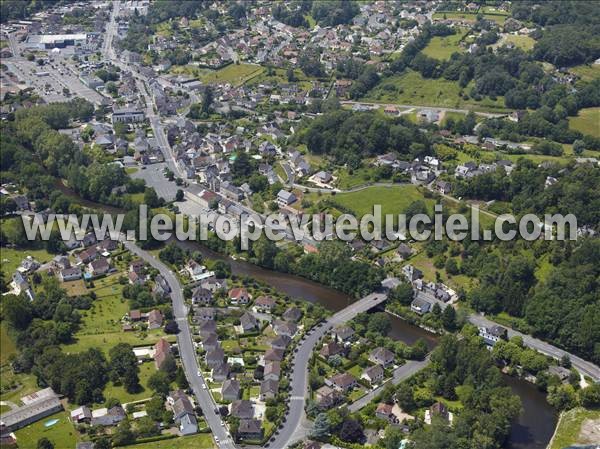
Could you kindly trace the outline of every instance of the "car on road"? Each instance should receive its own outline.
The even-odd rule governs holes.
[[[202,384],[202,389],[205,390],[206,390],[206,384]]]
[[[200,377],[201,377],[201,372],[199,369],[197,372],[197,376]]]
[[[214,436],[215,442],[218,443],[219,443],[219,438],[216,436]]]

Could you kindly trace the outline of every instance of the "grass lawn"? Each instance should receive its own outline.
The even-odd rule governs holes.
[[[146,443],[137,444],[129,446],[124,446],[134,449],[212,449],[216,447],[211,434],[197,434],[188,436],[168,439]]]
[[[600,138],[600,107],[593,108],[587,108],[580,110],[577,116],[569,118],[569,127],[585,134],[588,134]]]
[[[478,102],[472,99],[465,100],[461,96],[461,89],[457,82],[443,79],[425,79],[417,72],[408,69],[406,73],[385,78],[373,89],[367,93],[363,100],[376,102],[415,105],[473,109],[474,110],[506,110],[502,96],[494,101],[487,97]],[[463,90],[467,93],[470,89],[470,85]]]
[[[582,424],[587,420],[595,420],[597,426],[600,421],[600,410],[592,411],[579,407],[563,413],[559,423],[554,437],[551,443],[550,449],[561,449],[573,444],[591,444],[598,441],[587,438],[586,434],[589,432],[590,425],[585,425],[586,429],[582,429]]]
[[[129,306],[126,300],[122,296],[123,285],[118,283],[119,274],[108,277],[94,281],[95,287],[93,290],[96,295],[96,299],[93,303],[91,309],[87,311],[82,311],[83,316],[81,328],[76,335],[100,334],[110,332],[120,332],[121,328],[120,319],[129,311]]]
[[[459,44],[464,35],[464,29],[458,29],[456,34],[447,36],[436,36],[432,38],[426,47],[422,51],[424,55],[440,60],[449,59],[452,54],[456,52],[463,52]]]
[[[580,77],[584,81],[590,81],[596,78],[600,78],[600,65],[596,64],[589,65],[579,65],[571,68],[570,71],[574,73]]]
[[[36,449],[38,439],[46,437],[53,443],[55,448],[74,448],[77,441],[77,433],[69,419],[67,412],[60,412],[43,419],[24,428],[20,429],[15,432],[17,439],[19,449]],[[51,419],[59,419],[58,423],[48,428],[44,428],[44,423]]]
[[[451,19],[469,21],[475,22],[477,18],[477,13],[461,12],[457,12],[437,12],[433,14],[433,19]],[[485,19],[494,21],[499,24],[503,24],[508,16],[504,13],[500,11],[490,14],[482,14]]]
[[[366,391],[364,387],[359,387],[361,388],[355,388],[348,396],[349,402],[353,402],[357,400],[361,397],[365,395]]]
[[[0,400],[13,401],[11,402],[19,403],[21,397],[34,392],[40,389],[37,385],[37,381],[35,376],[30,374],[14,374],[8,367],[4,367],[0,373],[0,383],[2,387],[2,394],[0,394]]]
[[[506,44],[511,43],[516,47],[524,50],[525,51],[532,49],[535,43],[534,39],[528,36],[522,35],[511,35],[507,35],[502,41],[502,44]]]
[[[208,83],[230,83],[238,86],[244,83],[250,79],[258,75],[265,69],[260,66],[249,64],[232,64],[215,71],[210,71],[206,73],[201,77],[201,81]]]
[[[225,340],[221,343],[223,350],[227,353],[240,353],[241,349],[239,344],[237,340]]]
[[[140,384],[143,388],[140,392],[133,394],[126,392],[123,386],[115,386],[112,382],[108,382],[104,390],[104,395],[105,399],[112,398],[118,399],[122,404],[136,401],[152,397],[153,393],[147,386],[148,378],[157,371],[153,361],[148,361],[139,366],[140,370],[139,374]]]
[[[269,84],[284,84],[289,82],[287,76],[287,69],[279,68],[274,68],[271,76],[264,70],[253,77],[248,81],[248,85]],[[312,83],[316,78],[307,77],[300,69],[294,69],[294,75],[297,81],[295,81],[301,89],[306,90],[311,87]]]
[[[134,346],[153,345],[162,337],[164,337],[171,342],[175,341],[176,337],[172,335],[165,337],[164,333],[159,329],[149,331],[145,334],[136,332],[119,332],[85,335],[75,334],[76,341],[72,343],[63,346],[64,351],[70,353],[76,353],[84,351],[93,347],[99,348],[106,352],[111,348],[119,343],[128,343]]]
[[[361,366],[357,364],[358,365],[355,365],[347,371],[347,372],[355,377],[355,378],[360,379],[361,375],[363,371],[363,367],[362,369]]]
[[[0,325],[0,366],[4,365],[8,360],[10,356],[17,353],[16,346],[13,340],[9,335],[6,321],[2,321]]]
[[[0,250],[0,262],[1,268],[9,280],[11,279],[12,275],[20,265],[22,260],[29,256],[31,256],[42,264],[51,261],[54,256],[50,254],[44,249],[38,250],[18,249],[2,247]],[[4,226],[5,222],[3,221],[2,225]]]
[[[403,213],[408,206],[413,202],[417,200],[424,200],[430,210],[433,211],[433,200],[424,198],[420,191],[413,185],[400,185],[391,187],[379,186],[369,187],[356,192],[344,193],[340,193],[332,197],[333,201],[353,211],[358,215],[362,215],[373,212],[373,204],[380,204],[382,208],[382,214],[396,214]]]
[[[126,174],[132,174],[137,172],[138,170],[138,168],[136,167],[126,167],[125,170]]]

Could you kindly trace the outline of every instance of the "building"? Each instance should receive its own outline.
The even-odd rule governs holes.
[[[222,384],[221,391],[222,400],[231,402],[239,399],[240,391],[240,383],[236,380],[227,380]]]
[[[148,329],[152,330],[153,329],[158,329],[162,327],[163,321],[163,317],[160,311],[156,309],[154,309],[148,313]]]
[[[91,425],[94,426],[100,425],[101,426],[113,426],[117,424],[126,418],[125,410],[119,404],[109,409],[103,408],[92,411]]]
[[[489,346],[493,346],[500,340],[508,340],[507,329],[499,325],[495,325],[489,328],[485,327],[479,327],[479,335],[483,338],[485,343]]]
[[[143,111],[131,108],[123,108],[114,110],[112,116],[112,124],[119,123],[126,123],[124,124],[144,122],[145,116]]]
[[[264,357],[262,358],[266,361],[264,362],[273,361],[280,362],[283,360],[284,356],[284,350],[271,348],[266,351]]]
[[[411,303],[411,310],[416,313],[420,315],[423,315],[427,313],[431,310],[432,304],[428,301],[425,300],[421,298],[415,298]]]
[[[272,380],[279,381],[281,372],[281,366],[280,362],[276,361],[270,361],[265,364],[263,374],[263,380]]]
[[[154,357],[156,368],[159,369],[164,362],[171,353],[170,344],[163,337],[154,345]]]
[[[279,207],[285,207],[290,205],[294,203],[297,199],[294,193],[293,192],[289,192],[285,190],[280,190],[277,195],[277,197],[276,201]]]
[[[180,435],[189,435],[197,432],[197,422],[194,409],[187,395],[181,390],[170,392],[168,402],[171,406],[173,413],[174,422],[179,426]]]
[[[225,353],[221,347],[217,347],[211,351],[207,352],[205,356],[205,361],[209,368],[213,369],[221,365],[225,358]]]
[[[336,328],[332,331],[332,334],[335,339],[343,341],[347,341],[351,340],[354,335],[354,331],[351,327],[346,325],[343,325]]]
[[[92,261],[88,264],[87,271],[93,276],[100,276],[105,274],[109,272],[111,268],[108,259],[104,258],[105,257],[101,257]]]
[[[395,360],[395,354],[386,348],[379,347],[372,350],[369,356],[369,361],[375,364],[379,364],[385,368],[392,366]]]
[[[25,47],[32,50],[45,50],[57,48],[64,48],[78,46],[84,46],[87,41],[87,33],[78,33],[76,34],[63,34],[51,35],[47,34],[43,35],[29,35],[25,43]]]
[[[76,424],[83,423],[89,423],[92,417],[92,413],[90,409],[86,406],[82,406],[72,411],[70,414],[71,421]]]
[[[297,325],[292,322],[280,321],[276,321],[273,326],[275,333],[279,336],[283,335],[292,338],[294,337],[298,329]]]
[[[263,438],[263,433],[262,424],[260,420],[252,419],[241,419],[239,423],[237,434],[239,438],[244,439],[259,440]]]
[[[343,397],[340,392],[334,389],[329,386],[325,385],[316,390],[315,395],[315,399],[317,404],[319,408],[324,409],[328,409],[336,405],[342,401]]]
[[[1,415],[0,420],[0,434],[3,435],[17,430],[30,424],[38,421],[63,409],[63,407],[56,394],[51,388],[47,388],[22,398],[23,406],[11,410]]]
[[[336,341],[330,341],[332,342],[325,343],[319,352],[319,355],[326,359],[328,359],[335,355],[341,355],[344,351],[344,347]]]
[[[257,312],[270,313],[275,306],[277,302],[272,298],[268,296],[260,296],[255,300],[254,305],[254,310]]]
[[[361,375],[361,379],[365,380],[372,385],[378,384],[383,381],[384,377],[384,368],[378,364],[373,366],[366,368]]]
[[[250,312],[245,312],[240,318],[240,325],[244,333],[252,332],[258,329],[259,324],[257,319]]]
[[[385,420],[391,423],[398,423],[398,419],[393,412],[393,405],[384,403],[381,403],[377,406],[375,414],[377,418]]]
[[[230,415],[242,419],[252,419],[254,416],[254,408],[252,402],[248,400],[235,400],[230,406]]]
[[[192,303],[195,305],[204,305],[206,306],[211,304],[213,300],[213,295],[211,291],[200,286],[193,291],[192,296]]]
[[[245,305],[249,303],[250,297],[246,289],[244,288],[234,288],[229,291],[228,296],[231,304],[240,305]]]
[[[302,311],[296,307],[291,307],[286,310],[282,316],[285,321],[297,323],[301,318],[302,316]]]
[[[355,388],[357,384],[357,380],[351,374],[347,373],[340,373],[330,378],[325,380],[325,384],[329,386],[337,389],[345,393]]]
[[[279,381],[270,379],[266,379],[262,381],[260,389],[260,397],[259,395],[261,401],[266,401],[266,400],[275,398],[277,396],[279,385]]]
[[[70,281],[81,279],[82,275],[82,272],[80,267],[69,267],[71,268],[66,268],[60,271],[58,276],[61,282],[65,282]]]

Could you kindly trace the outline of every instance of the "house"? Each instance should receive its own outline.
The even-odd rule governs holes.
[[[219,347],[219,343],[216,334],[212,333],[211,334],[207,334],[202,337],[201,342],[202,348],[207,352],[212,351],[218,347]]]
[[[286,310],[282,316],[285,321],[297,323],[300,319],[302,317],[302,313],[301,310],[296,307],[291,307]]]
[[[562,366],[551,365],[548,369],[548,373],[551,375],[557,376],[560,380],[563,383],[567,382],[571,374],[570,370]]]
[[[444,404],[440,402],[436,402],[427,410],[425,412],[424,420],[426,424],[431,424],[433,417],[438,417],[451,424],[453,420],[453,413],[449,412],[447,408]]]
[[[440,193],[445,194],[450,194],[451,192],[452,186],[449,182],[441,180],[437,180],[435,184],[436,188]]]
[[[78,253],[76,257],[79,263],[84,264],[90,263],[92,261],[99,257],[99,253],[95,247],[90,247]]]
[[[173,392],[170,392],[168,400],[169,403],[173,412],[173,418],[175,423],[179,426],[179,430],[182,435],[189,435],[197,432],[197,422],[194,409],[187,395],[182,390],[178,390]]]
[[[138,110],[131,108],[114,109],[111,120],[113,125],[116,123],[135,123],[142,122],[145,118],[144,111]]]
[[[383,381],[384,377],[384,368],[378,364],[373,366],[366,368],[361,375],[361,379],[364,379],[372,385],[378,384]]]
[[[277,196],[276,201],[279,207],[285,207],[290,205],[297,201],[297,198],[293,192],[289,192],[283,189],[278,192]]]
[[[215,321],[213,320],[205,320],[200,324],[199,329],[199,333],[202,337],[203,336],[216,333],[217,326]]]
[[[63,406],[58,397],[51,388],[47,388],[22,398],[23,406],[18,407],[6,412],[1,415],[0,434],[3,436],[42,419],[63,409]]]
[[[98,276],[103,275],[109,272],[111,268],[108,259],[104,258],[105,257],[101,257],[95,260],[94,260],[88,264],[88,272],[93,276]]]
[[[72,411],[70,414],[71,421],[76,424],[83,423],[83,422],[88,423],[90,422],[92,417],[92,413],[88,406],[82,406]]]
[[[278,392],[279,386],[279,381],[270,379],[266,379],[262,381],[260,389],[260,393],[259,397],[261,401],[266,401],[266,400],[275,398]]]
[[[332,181],[333,177],[331,173],[324,171],[319,171],[314,175],[314,179],[318,182],[322,184],[327,184]]]
[[[324,409],[328,409],[338,404],[343,400],[343,396],[339,391],[334,389],[329,386],[325,385],[316,390],[315,395],[315,399],[317,404],[319,408]]]
[[[220,192],[227,198],[233,201],[240,201],[243,199],[244,195],[243,191],[239,188],[232,184],[228,181],[223,181],[220,186]]]
[[[192,303],[195,305],[199,304],[204,305],[210,305],[213,300],[213,295],[211,291],[201,286],[200,286],[193,290],[192,297]]]
[[[289,336],[285,335],[280,335],[271,340],[271,347],[275,349],[279,349],[284,350],[288,347],[292,339]]]
[[[66,256],[60,255],[58,255],[53,258],[52,265],[60,270],[63,270],[71,267],[70,259]]]
[[[186,265],[185,269],[189,274],[190,278],[195,281],[203,279],[212,275],[214,273],[206,271],[206,267],[191,259]]]
[[[239,399],[240,391],[240,386],[239,381],[235,380],[225,380],[222,385],[221,390],[221,395],[223,400],[232,402]]]
[[[231,304],[240,305],[245,305],[249,303],[250,297],[246,289],[244,288],[232,288],[229,292],[228,296]]]
[[[121,405],[116,405],[109,409],[103,408],[92,411],[91,426],[113,426],[117,424],[126,418],[125,411]]]
[[[483,338],[485,343],[489,346],[494,346],[497,341],[502,340],[508,340],[507,329],[499,325],[495,325],[488,328],[486,327],[479,327],[479,336]]]
[[[238,437],[242,439],[261,440],[263,437],[263,433],[262,424],[260,420],[252,419],[240,419],[237,433]]]
[[[242,328],[244,333],[246,333],[257,330],[258,328],[258,320],[251,313],[247,312],[245,312],[240,318],[240,325]]]
[[[171,351],[170,344],[162,337],[154,346],[154,355],[155,365],[157,369],[161,369],[160,368],[169,355],[171,355]]]
[[[408,259],[411,255],[412,256],[413,252],[412,248],[408,245],[404,243],[401,243],[396,250],[396,253],[404,260]]]
[[[129,284],[134,285],[143,285],[144,283],[144,279],[134,271],[130,271],[129,273],[128,271],[128,280]]]
[[[263,380],[272,380],[279,381],[281,372],[281,365],[279,361],[269,361],[265,363],[263,374]]]
[[[384,403],[380,403],[377,407],[375,413],[376,417],[387,421],[392,424],[398,423],[398,419],[393,412],[393,405]]]
[[[222,364],[225,358],[225,353],[221,347],[217,347],[211,351],[207,352],[205,356],[205,361],[209,368],[213,369]]]
[[[211,307],[197,307],[193,309],[194,311],[194,321],[198,322],[210,321],[214,321],[216,316],[216,310]]]
[[[344,351],[344,347],[336,341],[332,341],[324,344],[319,353],[323,358],[327,359],[335,355],[341,355]]]
[[[155,296],[161,296],[161,297],[169,295],[171,293],[171,289],[167,281],[162,275],[158,274],[154,279],[155,284],[152,291]]]
[[[424,299],[420,298],[415,298],[411,303],[411,310],[416,313],[420,315],[423,315],[427,313],[431,310],[432,306],[432,304],[428,301]]]
[[[230,406],[230,415],[242,419],[252,419],[254,416],[254,408],[252,402],[248,400],[235,400]]]
[[[392,366],[395,360],[395,356],[394,353],[387,349],[388,348],[379,347],[372,350],[369,356],[369,361],[376,364],[380,364],[385,368]]]
[[[160,311],[156,309],[154,309],[148,313],[148,329],[152,330],[153,329],[158,329],[162,327],[163,321],[163,317]]]
[[[136,309],[132,310],[131,309],[128,313],[129,320],[133,322],[136,322],[141,320],[142,318],[142,314],[140,310]]]
[[[337,389],[345,393],[351,390],[357,386],[357,381],[355,377],[350,374],[346,372],[335,375],[330,378],[325,380],[325,384]]]
[[[218,290],[227,288],[227,279],[217,279],[213,277],[210,277],[202,280],[201,279],[200,286],[214,293]]]
[[[269,296],[259,296],[254,302],[254,308],[255,312],[270,313],[276,305],[276,301]]]
[[[66,268],[60,271],[59,274],[59,278],[61,282],[65,282],[70,281],[81,279],[82,275],[82,272],[80,267],[73,267],[69,268]]]
[[[406,265],[402,268],[402,272],[407,279],[411,283],[423,277],[423,275],[422,271],[416,268],[409,264],[410,265]]]
[[[291,338],[293,338],[297,331],[297,324],[293,323],[279,320],[274,323],[273,328],[276,334],[280,336],[281,335],[285,335]]]
[[[144,268],[145,264],[143,260],[139,259],[132,261],[129,266],[129,272],[134,272],[139,275],[142,275],[144,272]]]
[[[346,325],[342,325],[334,329],[332,332],[333,337],[338,340],[343,341],[347,341],[351,340],[354,335],[354,331],[351,327]]]
[[[107,238],[102,241],[97,247],[98,250],[102,252],[109,252],[109,253],[117,249],[118,247],[118,241]]]
[[[263,359],[264,358],[265,362],[270,361],[275,361],[280,362],[283,360],[284,356],[284,350],[271,348],[265,352]]]
[[[211,377],[214,382],[223,382],[228,379],[229,375],[230,375],[231,369],[228,363],[222,361],[219,365],[212,369]]]

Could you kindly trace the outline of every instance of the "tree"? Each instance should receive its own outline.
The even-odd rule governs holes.
[[[345,441],[353,443],[358,443],[364,441],[364,434],[362,424],[358,420],[346,418],[343,423],[340,432],[340,438]]]
[[[37,440],[37,449],[54,449],[54,445],[48,438],[44,437]]]
[[[134,393],[140,391],[141,387],[139,383],[139,367],[132,346],[126,343],[120,343],[114,347],[109,351],[111,371],[111,377],[113,381],[122,382],[125,388],[128,393]]]
[[[135,441],[135,435],[132,430],[128,419],[127,418],[120,422],[114,434],[113,433],[112,441],[114,446],[125,446],[131,444]]]
[[[585,149],[586,146],[584,142],[583,141],[578,139],[573,142],[573,152],[577,155],[581,155]]]
[[[441,317],[443,326],[446,330],[450,331],[454,331],[456,328],[456,312],[452,305],[447,305],[444,310]]]
[[[175,201],[179,202],[183,201],[184,197],[184,193],[183,190],[179,189],[178,189],[176,193],[175,200]]]
[[[168,375],[163,371],[159,370],[151,375],[148,379],[147,385],[151,389],[160,394],[165,396],[169,393],[170,389],[170,383],[168,379]]]
[[[415,401],[414,401],[412,388],[408,384],[404,382],[399,385],[396,392],[396,399],[399,405],[403,409],[401,410],[409,412],[416,407]]]
[[[368,320],[367,331],[375,333],[381,335],[387,335],[391,327],[391,320],[388,314],[384,312],[378,312],[369,316],[369,322]]]
[[[167,373],[167,378],[169,382],[174,381],[176,377],[177,371],[177,365],[174,357],[172,354],[168,354],[165,358],[160,367],[160,371]]]
[[[166,324],[164,329],[166,333],[171,334],[175,334],[179,333],[179,328],[177,322],[173,320],[168,320]]]
[[[582,406],[588,408],[596,408],[600,406],[600,384],[596,383],[593,383],[584,388],[579,391],[579,395],[580,401]]]
[[[574,389],[572,385],[567,384],[565,385],[553,386],[549,387],[548,392],[547,399],[548,403],[558,410],[560,411],[567,410],[571,409],[577,405],[577,397]]]
[[[159,395],[156,395],[151,398],[151,400],[147,402],[145,408],[148,415],[151,418],[155,421],[161,421],[163,417],[165,410],[165,401],[163,397]]]
[[[402,283],[391,291],[389,296],[390,300],[394,300],[398,302],[403,305],[410,305],[414,297],[414,291],[412,287],[409,283]]]
[[[316,418],[313,425],[311,436],[316,439],[323,439],[327,437],[330,433],[331,427],[329,419],[327,414],[323,413],[319,413]]]

